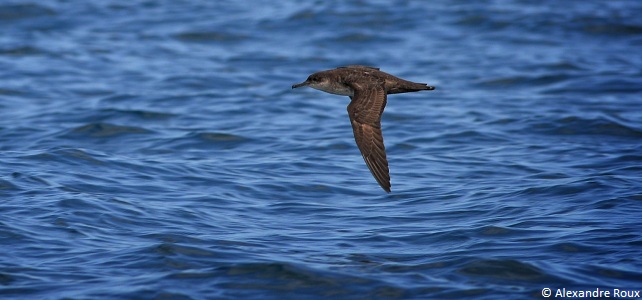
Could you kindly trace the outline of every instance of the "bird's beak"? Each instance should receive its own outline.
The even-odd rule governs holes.
[[[297,84],[292,85],[292,89],[298,88],[304,86],[308,85],[308,82],[307,81]]]

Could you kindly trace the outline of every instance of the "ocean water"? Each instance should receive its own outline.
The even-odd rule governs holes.
[[[550,290],[552,299],[567,291],[609,291],[611,297],[642,289],[642,1],[306,1],[193,1],[4,0],[0,6],[0,299],[540,299]],[[437,86],[434,91],[389,96],[382,123],[392,178],[392,193],[385,194],[372,178],[355,145],[346,110],[349,98],[307,89],[290,89],[312,72],[352,64],[371,65],[404,78]]]

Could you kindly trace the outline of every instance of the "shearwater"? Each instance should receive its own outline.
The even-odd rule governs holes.
[[[385,191],[391,193],[391,188],[389,170],[382,133],[380,120],[387,101],[387,94],[414,92],[425,90],[432,90],[436,88],[423,83],[416,83],[402,79],[381,71],[377,68],[358,65],[351,65],[334,69],[317,72],[309,76],[306,81],[292,86],[292,89],[305,86],[333,94],[349,96],[351,101],[347,108],[356,143],[369,169],[376,180]]]

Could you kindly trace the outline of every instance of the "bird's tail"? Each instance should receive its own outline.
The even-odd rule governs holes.
[[[436,88],[433,86],[428,86],[427,84],[423,83],[408,82],[404,84],[394,88],[388,91],[388,94],[404,93],[411,92],[415,92],[425,90],[433,90]]]

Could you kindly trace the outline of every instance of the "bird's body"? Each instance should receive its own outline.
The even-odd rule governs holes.
[[[353,65],[319,72],[310,75],[305,82],[293,85],[292,88],[307,86],[333,94],[349,96],[351,101],[348,107],[348,113],[352,124],[355,140],[368,167],[379,184],[386,192],[390,192],[390,177],[381,128],[380,120],[387,101],[387,94],[414,92],[424,90],[431,90],[435,88],[426,84],[413,82],[402,79],[381,71],[377,68],[357,65]]]

